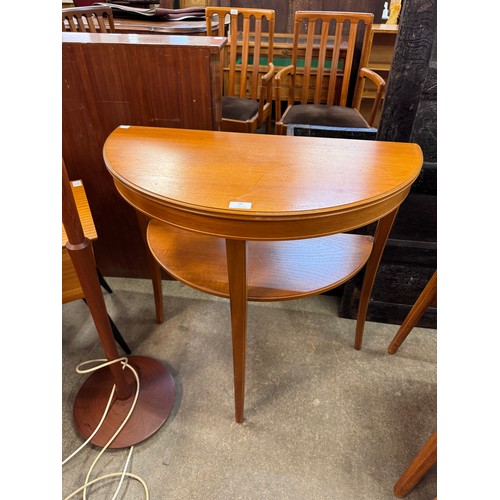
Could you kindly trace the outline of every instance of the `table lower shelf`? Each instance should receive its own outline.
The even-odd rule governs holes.
[[[299,240],[275,241],[248,241],[247,252],[247,271],[248,301],[274,301],[295,299],[318,294],[339,286],[358,273],[367,261],[372,250],[373,240],[372,236],[343,233],[324,237]],[[149,247],[154,257],[165,270],[176,279],[200,291],[222,297],[229,298],[225,239],[201,234],[180,229],[153,219],[149,224],[147,234]]]

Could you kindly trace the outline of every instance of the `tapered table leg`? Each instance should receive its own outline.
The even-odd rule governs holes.
[[[234,381],[235,403],[235,419],[237,423],[242,423],[244,418],[245,367],[246,345],[247,311],[247,245],[246,241],[240,240],[234,240],[226,239],[226,248],[231,317],[233,359]]]
[[[144,214],[138,211],[136,211],[137,218],[146,249],[152,280],[155,304],[156,316],[156,322],[159,324],[163,323],[164,315],[162,281],[162,276],[161,267],[151,253],[147,240],[147,228],[150,219]]]
[[[359,350],[361,347],[368,306],[376,275],[382,255],[384,249],[390,232],[398,211],[398,208],[379,220],[374,237],[373,248],[366,266],[358,308],[354,348]]]

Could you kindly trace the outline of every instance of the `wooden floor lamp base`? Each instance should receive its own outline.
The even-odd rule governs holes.
[[[136,405],[130,418],[120,433],[108,448],[125,448],[136,444],[148,438],[160,428],[169,417],[175,400],[175,384],[172,376],[166,367],[160,362],[151,358],[140,356],[128,356],[128,362],[138,373],[140,384],[140,391]],[[92,434],[101,419],[107,404],[114,382],[110,369],[106,367],[94,372],[83,384],[76,397],[73,409],[74,421],[78,431],[86,440]],[[136,390],[135,377],[131,370],[126,368],[126,376],[133,384],[134,389],[131,396],[124,401],[115,399],[110,408],[109,412],[100,429],[90,442],[103,448],[114,434],[126,417],[133,403]]]

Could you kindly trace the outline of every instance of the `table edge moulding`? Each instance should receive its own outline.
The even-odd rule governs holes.
[[[108,136],[103,149],[104,160],[118,191],[144,218],[145,237],[154,259],[173,277],[201,291],[230,299],[235,397],[235,420],[243,422],[247,302],[296,299],[317,294],[340,285],[363,269],[365,273],[358,311],[354,348],[360,349],[369,300],[380,259],[399,206],[406,197],[422,166],[422,153],[418,144],[308,137],[244,134],[210,131],[121,125]],[[374,237],[348,232],[377,221]],[[158,319],[162,306],[161,283],[154,286]]]

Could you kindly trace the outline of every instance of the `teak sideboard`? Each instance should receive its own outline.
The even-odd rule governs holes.
[[[62,155],[65,161],[70,179],[83,179],[99,236],[94,247],[96,260],[104,276],[150,277],[144,242],[132,209],[118,194],[103,162],[102,149],[107,136],[118,126],[123,124],[213,130],[220,129],[221,111],[221,51],[226,43],[226,39],[195,36],[170,36],[115,34],[62,33]]]

